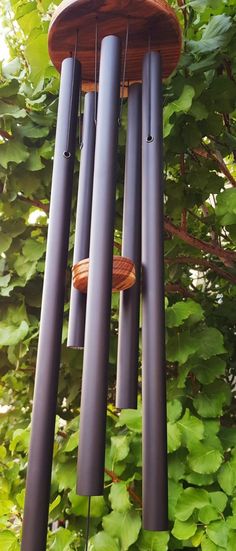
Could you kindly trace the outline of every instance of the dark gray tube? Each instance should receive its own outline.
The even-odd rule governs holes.
[[[25,505],[23,526],[22,551],[44,551],[46,547],[47,529],[51,474],[57,395],[63,316],[65,280],[70,222],[70,215],[77,119],[81,76],[80,63],[71,58],[63,60],[62,67],[55,149],[47,246],[45,270],[37,360],[30,448],[27,476]]]
[[[83,134],[82,141],[83,145],[81,153],[79,181],[75,234],[73,264],[74,265],[83,259],[89,257],[90,232],[92,200],[94,161],[95,137],[96,130],[95,123],[95,93],[91,92],[85,95],[84,113],[83,122]],[[83,348],[84,344],[85,316],[86,314],[86,295],[73,287],[72,281],[71,289],[68,334],[67,346],[74,348]]]
[[[117,161],[118,120],[119,106],[120,71],[121,55],[120,40],[114,36],[108,36],[103,39],[101,49],[100,73],[98,101],[93,193],[90,247],[90,262],[88,286],[85,332],[85,342],[80,421],[80,433],[78,463],[78,479],[77,490],[79,495],[98,495],[103,494],[107,391],[107,379],[109,344],[112,274],[113,244]]]
[[[138,367],[139,351],[139,317],[140,295],[140,272],[141,250],[141,138],[142,116],[142,87],[138,83],[129,88],[128,111],[128,123],[126,153],[124,197],[123,231],[122,248],[122,255],[128,257],[135,263],[136,273],[136,284],[131,288],[121,293],[120,303],[118,349],[117,374],[116,401],[117,408],[137,408],[137,402]]]
[[[152,53],[145,55],[143,70],[143,93],[142,170],[142,255],[143,277],[143,318],[142,327],[143,349],[143,523],[144,529],[156,531],[168,530],[167,456],[166,397],[165,337],[164,291],[163,190],[162,99],[161,64],[160,53]]]

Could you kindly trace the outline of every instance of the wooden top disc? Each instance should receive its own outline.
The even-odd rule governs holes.
[[[98,47],[99,51],[102,38],[108,35],[115,35],[121,38],[123,46],[123,56],[127,28],[129,24],[129,34],[126,71],[126,82],[139,82],[142,78],[142,60],[148,49],[149,37],[151,51],[160,51],[162,58],[163,78],[168,77],[177,66],[181,49],[181,30],[175,13],[165,0],[63,0],[54,13],[49,30],[49,54],[55,67],[60,71],[62,60],[74,54],[77,33],[78,31],[78,40],[77,57],[80,61],[82,66],[83,90],[94,90],[95,52],[96,21],[98,32]]]

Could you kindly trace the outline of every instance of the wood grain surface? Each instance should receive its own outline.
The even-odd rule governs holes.
[[[135,265],[129,258],[125,257],[118,256],[114,256],[113,261],[112,291],[116,292],[128,289],[134,285],[136,280],[135,271]],[[73,286],[81,292],[86,294],[87,290],[89,270],[89,258],[82,260],[73,266],[72,270]]]
[[[168,77],[176,67],[180,56],[182,39],[179,23],[175,13],[165,0],[64,0],[58,7],[53,16],[49,30],[48,44],[50,57],[56,68],[60,71],[61,64],[64,58],[72,56],[75,49],[76,37],[78,32],[78,42],[77,57],[82,65],[83,90],[94,90],[95,56],[95,41],[96,23],[98,30],[98,56],[100,52],[100,46],[102,38],[108,35],[115,35],[121,38],[124,50],[127,25],[129,25],[129,37],[125,83],[138,82],[142,80],[142,61],[145,54],[148,50],[149,38],[151,51],[160,51],[162,58],[163,78]]]

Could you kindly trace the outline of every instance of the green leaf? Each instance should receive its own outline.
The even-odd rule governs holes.
[[[231,394],[229,386],[223,381],[217,381],[204,388],[204,391],[200,392],[193,402],[195,408],[200,416],[205,417],[220,417],[223,411],[223,407],[230,404],[231,398]]]
[[[24,244],[22,250],[23,254],[27,259],[28,260],[33,261],[37,260],[42,257],[45,251],[45,243],[40,242],[35,239],[28,239]]]
[[[198,355],[202,358],[206,360],[212,357],[226,352],[224,345],[223,334],[215,328],[211,327],[207,327],[202,331],[196,334],[196,338],[198,342]]]
[[[14,345],[24,340],[24,339],[27,335],[29,331],[29,327],[27,322],[23,320],[17,328],[14,324],[11,325],[7,323],[1,322],[0,323],[0,346],[9,346]]]
[[[182,405],[180,401],[178,400],[171,400],[173,401],[168,401],[167,406],[167,415],[168,421],[172,422],[172,423],[178,420],[181,415],[182,411]]]
[[[168,551],[168,544],[170,537],[168,532],[154,532],[142,530],[138,542],[138,547],[139,551]]]
[[[176,518],[181,521],[185,521],[189,519],[195,509],[201,509],[207,505],[209,505],[209,495],[205,490],[201,489],[191,488],[186,488],[180,496],[177,503],[176,512]]]
[[[109,496],[110,501],[111,503],[112,509],[122,513],[130,509],[131,508],[131,504],[129,498],[129,494],[127,488],[127,484],[124,482],[120,482],[116,483],[113,483],[111,489]]]
[[[202,540],[204,534],[204,530],[200,528],[199,527],[193,537],[191,538],[191,542],[194,547],[199,547],[200,544]]]
[[[186,480],[191,484],[193,484],[197,486],[207,486],[213,483],[214,482],[214,478],[213,475],[205,474],[201,474],[194,472],[190,472],[190,473],[186,475]]]
[[[167,425],[168,445],[168,453],[170,453],[176,451],[181,445],[181,434],[180,429],[179,429],[177,424],[172,423],[168,422]]]
[[[0,288],[2,288],[7,287],[9,282],[11,278],[11,274],[7,274],[4,276],[0,276]]]
[[[75,488],[76,482],[76,466],[75,461],[68,461],[68,459],[66,463],[58,463],[55,470],[54,477],[58,485],[58,491],[60,492],[65,489],[71,489]]]
[[[172,103],[170,103],[165,107],[163,112],[164,122],[164,137],[167,137],[170,133],[173,126],[173,123],[170,122],[170,119],[174,113],[183,112],[188,112],[192,104],[192,101],[195,94],[194,88],[188,84],[185,84],[182,92],[179,97],[175,99]]]
[[[2,550],[3,551],[18,551],[19,548],[17,544],[17,540],[15,534],[11,531],[7,530],[3,530],[5,531],[0,532],[0,546]]]
[[[67,453],[72,451],[78,447],[78,433],[76,432],[71,434],[68,440],[64,451],[67,452]]]
[[[175,521],[174,526],[172,530],[172,533],[176,539],[181,540],[187,540],[191,538],[196,532],[197,530],[197,526],[194,522],[192,519],[182,522],[178,520]]]
[[[201,542],[201,550],[204,551],[220,551],[220,549],[206,536],[204,536]]]
[[[194,372],[198,380],[203,384],[208,384],[212,383],[215,379],[220,377],[220,376],[225,374],[226,362],[219,357],[214,357],[207,360],[203,360],[194,368]]]
[[[31,68],[31,78],[34,84],[38,83],[40,79],[44,74],[49,62],[48,49],[47,43],[48,41],[48,37],[46,33],[45,34],[40,32],[35,29],[35,32],[32,32],[26,46],[25,53]]]
[[[203,311],[200,305],[192,300],[188,299],[184,302],[178,302],[172,306],[167,308],[165,316],[166,316],[166,323],[167,327],[171,328],[173,327],[177,327],[183,324],[187,319],[191,318],[195,324],[203,318]]]
[[[88,511],[88,498],[84,496],[79,496],[73,490],[69,494],[69,499],[72,505],[70,509],[71,513],[77,516],[81,516],[87,519]],[[106,507],[105,502],[103,496],[92,496],[91,499],[90,510],[90,514],[92,518],[99,518],[103,516],[106,511]]]
[[[122,514],[117,511],[114,511],[107,516],[104,517],[102,522],[104,530],[111,536],[114,538],[118,538],[120,542],[122,551],[125,551],[134,543],[137,541],[141,526],[141,521],[140,516],[137,512],[132,510]]]
[[[135,410],[129,409],[131,410],[122,410],[119,417],[119,420],[116,425],[117,427],[125,425],[132,431],[139,433],[143,432],[142,431],[142,419],[141,410],[139,409]]]
[[[225,189],[222,193],[218,193],[217,199],[217,203],[215,211],[216,216],[220,219],[220,223],[223,225],[234,225],[236,222],[236,188]]]
[[[72,549],[72,548],[70,544],[76,539],[76,534],[65,528],[59,528],[55,533],[55,537],[53,542],[51,546],[50,544],[49,550],[52,551],[68,551]]]
[[[4,82],[0,84],[0,96],[1,98],[15,96],[17,93],[19,89],[19,83],[17,79],[13,78],[12,80]],[[10,107],[12,107],[12,104],[10,104]],[[1,112],[1,108],[0,106],[0,110]],[[0,104],[1,106],[1,101]]]
[[[219,512],[216,508],[211,505],[207,505],[209,506],[206,506],[199,511],[198,517],[199,521],[206,525],[213,521],[218,520],[220,516]]]
[[[178,426],[181,432],[182,438],[182,443],[189,449],[201,440],[203,439],[204,433],[204,426],[202,421],[196,417],[190,414],[190,410],[186,408],[184,415],[178,422]]]
[[[176,510],[177,503],[179,498],[182,493],[183,489],[181,484],[177,483],[172,480],[168,480],[168,515],[170,520],[175,520]]]
[[[27,147],[21,142],[14,139],[4,143],[0,145],[0,164],[7,170],[9,163],[14,163],[19,164],[26,161],[29,157],[29,153]]]
[[[218,473],[217,474],[217,479],[219,483],[220,486],[224,492],[229,495],[233,495],[235,486],[236,486],[236,466],[234,462],[230,461],[228,461],[222,465]]]
[[[188,458],[189,466],[196,472],[202,474],[210,474],[216,472],[219,468],[222,462],[222,455],[219,450],[212,449],[212,447],[206,443],[199,443],[194,446],[191,451]]]
[[[52,511],[60,504],[61,500],[61,495],[57,495],[56,497],[50,505],[49,508],[49,513],[50,515]]]
[[[178,481],[184,477],[185,469],[185,460],[186,458],[184,453],[183,455],[183,447],[180,452],[180,450],[175,453],[168,456],[168,475],[170,479],[172,479],[177,482]]]
[[[0,101],[0,118],[3,117],[12,117],[16,119],[23,118],[25,118],[27,114],[25,109],[21,109],[18,105],[10,103],[8,103],[4,101]]]
[[[227,545],[228,529],[226,523],[222,520],[220,521],[214,522],[207,526],[206,531],[207,534],[210,540],[214,543],[219,546],[227,549]]]
[[[111,437],[111,448],[110,453],[112,460],[114,463],[120,461],[121,461],[126,458],[129,452],[129,441],[128,437],[125,435],[123,436],[117,436]]]
[[[11,452],[15,452],[16,448],[20,451],[27,451],[29,447],[29,443],[30,435],[29,428],[25,429],[18,429],[14,431],[11,442],[9,448]]]
[[[200,41],[189,41],[189,44],[194,53],[200,54],[204,53],[208,53],[223,47],[226,45],[230,38],[228,31],[232,25],[232,21],[231,18],[224,14],[219,15],[211,16],[210,20],[203,33]]]
[[[40,152],[36,149],[30,149],[29,153],[29,157],[27,161],[25,166],[26,170],[32,171],[37,171],[41,170],[46,167],[45,166],[42,162]]]
[[[224,492],[216,491],[215,492],[211,492],[209,495],[211,501],[213,505],[218,511],[223,512],[226,507],[228,499]]]
[[[195,354],[197,350],[197,343],[195,338],[191,336],[188,332],[183,332],[174,337],[169,337],[167,343],[167,360],[171,362],[179,362],[181,365],[185,363],[191,355]]]
[[[119,548],[118,544],[115,539],[105,532],[103,531],[104,532],[99,532],[93,537],[89,540],[89,542],[88,551],[120,551],[120,546]]]
[[[12,242],[12,238],[8,235],[2,232],[0,232],[0,254],[8,250]]]

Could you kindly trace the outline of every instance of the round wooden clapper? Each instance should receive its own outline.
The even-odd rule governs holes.
[[[114,256],[113,259],[112,289],[113,293],[114,292],[125,290],[133,286],[136,282],[135,267],[134,263],[127,257]],[[82,260],[73,266],[72,271],[73,282],[73,286],[78,290],[83,293],[87,292],[88,279],[89,271],[89,258]]]
[[[76,57],[81,61],[83,82],[82,87],[83,91],[94,90],[96,27],[98,34],[98,49],[99,51],[102,38],[108,35],[116,35],[122,39],[124,55],[127,26],[129,30],[125,80],[127,84],[142,81],[142,65],[143,59],[149,48],[153,51],[160,51],[162,60],[162,72],[163,78],[168,77],[178,65],[181,49],[181,32],[178,20],[175,13],[165,0],[64,0],[57,8],[52,19],[49,31],[49,54],[55,67],[60,71],[62,60],[74,54],[76,41],[77,45]]]

